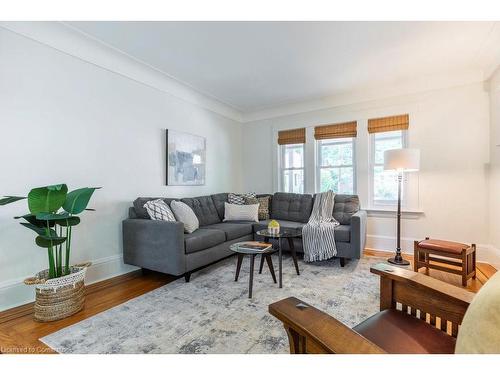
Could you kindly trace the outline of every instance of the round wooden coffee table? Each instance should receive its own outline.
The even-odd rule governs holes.
[[[250,241],[246,242],[241,242],[230,245],[230,250],[236,252],[238,256],[237,265],[235,276],[235,281],[238,281],[240,271],[243,259],[245,255],[250,255],[250,265],[249,288],[249,298],[252,298],[253,280],[255,257],[260,254],[262,261],[265,259],[267,263],[271,273],[274,283],[277,283],[276,278],[272,261],[271,254],[275,251],[272,246],[268,249],[263,251],[251,249],[243,247],[244,245],[249,244],[255,243],[255,241]]]

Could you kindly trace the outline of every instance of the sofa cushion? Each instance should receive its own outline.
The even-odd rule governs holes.
[[[150,219],[150,217],[147,211],[144,207],[144,203],[145,204],[149,201],[160,199],[161,199],[170,206],[171,201],[176,199],[167,198],[149,197],[138,197],[133,203],[134,208],[137,218],[142,219]]]
[[[219,230],[224,232],[226,237],[226,241],[233,240],[253,233],[253,227],[251,222],[240,222],[236,223],[232,222],[225,222],[221,223],[218,223],[203,227],[205,229],[214,229]]]
[[[228,200],[228,193],[218,193],[220,194],[215,194],[211,195],[213,201],[217,211],[220,220],[221,222],[224,218],[224,212],[225,214],[224,207],[224,203],[229,201]]]
[[[282,193],[275,193],[272,200],[272,208],[271,219],[293,221],[307,223],[311,213],[313,205],[313,196],[306,194]]]
[[[359,196],[355,195],[351,195],[337,194],[335,197],[335,202],[333,212],[334,217],[340,224],[349,225],[351,224],[351,218],[354,214],[360,210]]]
[[[181,199],[182,202],[186,204],[192,208],[200,223],[200,226],[203,226],[221,222],[216,208],[211,196],[200,196],[202,197],[186,198]]]
[[[282,220],[278,220],[281,229],[301,229],[306,223],[292,221]],[[254,232],[255,232],[259,230],[267,229],[268,225],[268,224],[270,220],[263,220],[258,223],[253,224]]]
[[[340,225],[336,227],[335,226],[334,234],[334,238],[336,242],[350,242],[350,229],[351,229],[349,225]]]
[[[199,228],[193,232],[185,235],[185,253],[188,254],[198,252],[217,245],[222,243],[226,241],[226,236],[224,232],[220,230],[203,228]]]

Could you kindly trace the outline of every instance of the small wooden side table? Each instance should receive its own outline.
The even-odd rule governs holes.
[[[243,259],[245,255],[250,255],[249,290],[249,294],[248,298],[252,298],[255,257],[260,254],[262,258],[266,260],[272,276],[274,283],[277,283],[271,256],[274,251],[271,244],[271,246],[268,250],[264,251],[253,250],[248,248],[242,247],[248,242],[240,242],[234,244],[230,246],[230,250],[236,252],[238,257],[235,278],[234,282],[238,281],[239,276]],[[254,241],[250,241],[247,243],[251,243]]]
[[[469,245],[461,243],[435,239],[431,239],[427,237],[425,240],[414,242],[414,271],[416,272],[423,267],[434,269],[459,275],[462,277],[462,285],[466,287],[469,278],[476,279],[476,244]],[[446,266],[452,266],[459,267],[459,269],[450,267]]]

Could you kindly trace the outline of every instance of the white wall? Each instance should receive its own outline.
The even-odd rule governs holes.
[[[489,87],[490,91],[490,118],[491,126],[490,131],[491,137],[490,142],[490,194],[489,227],[491,244],[500,250],[500,67],[491,78]]]
[[[94,196],[90,205],[98,211],[82,213],[82,224],[75,229],[73,243],[73,262],[92,260],[95,265],[90,269],[88,278],[90,282],[125,272],[131,269],[122,263],[121,220],[126,217],[128,208],[137,196],[157,196],[186,197],[228,191],[239,191],[241,187],[241,124],[131,79],[14,33],[0,28],[0,123],[1,127],[0,168],[0,195],[24,195],[33,187],[65,182],[70,189],[87,186],[103,186]],[[27,212],[26,200],[0,208],[0,310],[33,300],[33,288],[21,285],[22,280],[47,266],[46,252],[35,245],[33,234],[18,224],[12,217]],[[180,130],[207,137],[207,179],[205,187],[165,187],[165,132],[166,128]]]
[[[275,137],[277,130],[356,120],[358,121],[357,153],[358,167],[358,192],[364,209],[368,206],[368,176],[367,172],[368,146],[367,119],[377,117],[405,113],[410,113],[409,147],[421,148],[421,171],[412,179],[417,190],[413,195],[415,199],[411,209],[422,210],[423,214],[405,214],[402,223],[403,251],[412,252],[412,240],[429,236],[467,242],[474,242],[481,245],[480,259],[492,259],[492,252],[489,246],[488,207],[489,185],[487,171],[489,156],[489,97],[481,82],[453,88],[330,108],[247,123],[243,130],[244,145],[243,154],[243,184],[245,191],[272,192],[277,190],[276,142]],[[367,247],[386,250],[395,249],[395,214],[379,214],[371,213],[368,222],[368,232]],[[312,156],[306,162],[307,169],[314,170],[314,160]],[[310,181],[306,183],[306,191],[313,194]],[[312,140],[312,130],[307,133]]]

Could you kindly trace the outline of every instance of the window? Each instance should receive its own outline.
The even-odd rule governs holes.
[[[336,193],[343,194],[354,194],[356,190],[355,152],[355,138],[338,138],[334,139],[317,140],[317,177],[318,181],[317,188],[321,192],[332,190]]]
[[[296,193],[304,193],[304,144],[287,144],[280,146],[281,158],[280,164],[281,166],[281,190],[285,192]]]
[[[399,131],[379,132],[370,134],[371,140],[371,189],[372,203],[374,206],[381,205],[391,205],[397,203],[397,193],[398,189],[397,180],[397,171],[384,171],[384,151],[392,149],[402,148],[406,147],[406,130],[397,130]],[[404,202],[405,194],[405,187],[403,184],[402,195],[402,202]]]

